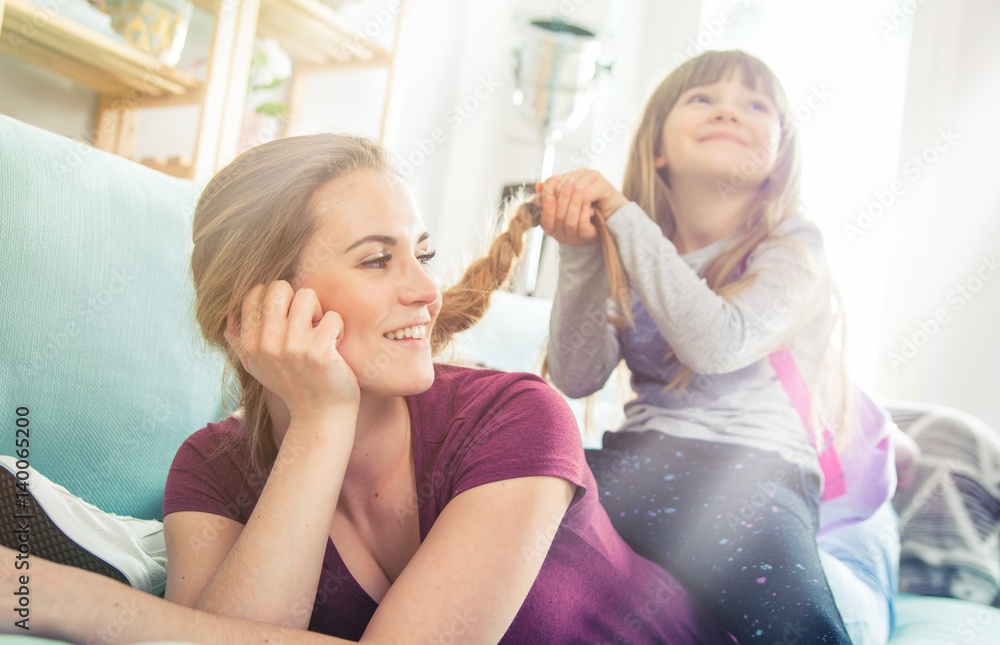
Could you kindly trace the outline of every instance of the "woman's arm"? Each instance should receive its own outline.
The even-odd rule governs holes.
[[[422,545],[381,603],[360,642],[391,645],[441,642],[442,634],[450,634],[457,643],[497,643],[508,628],[532,586],[576,488],[572,484],[556,477],[525,477],[481,485],[458,495],[446,506]],[[19,575],[30,575],[31,611],[29,625],[33,633],[76,642],[128,643],[149,640],[179,640],[220,645],[345,643],[349,641],[257,621],[199,611],[133,589],[98,574],[33,558],[28,572],[14,571],[15,551],[0,546],[0,588],[9,599],[15,597]],[[0,632],[15,633],[16,616],[10,608]],[[260,595],[273,594],[273,587],[263,587]]]
[[[160,640],[180,641],[210,645],[330,645],[351,642],[341,639],[264,623],[231,618],[192,609],[135,589],[104,576],[77,568],[54,563],[31,557],[29,569],[14,570],[16,552],[0,545],[0,593],[5,598],[18,598],[14,594],[22,586],[29,588],[27,615],[17,615],[14,603],[4,603],[0,633],[39,636],[79,643],[98,643],[113,645]],[[16,625],[16,621],[25,620],[27,631]]]
[[[308,626],[315,597],[331,525],[353,445],[358,406],[358,386],[353,374],[335,349],[344,325],[336,313],[322,311],[315,293],[308,289],[293,290],[287,282],[279,281],[252,289],[244,301],[240,323],[231,319],[225,335],[247,370],[288,409],[288,427],[276,439],[280,448],[257,504],[243,529],[223,522],[217,540],[205,548],[203,537],[217,519],[203,512],[166,517],[170,598],[218,614],[300,628]]]
[[[323,429],[317,433],[307,426],[289,428],[260,497],[246,525],[210,513],[187,512],[169,514],[163,519],[169,562],[167,596],[170,600],[215,613],[304,629],[308,627],[338,497],[351,448],[343,437],[353,437],[353,427],[343,427],[345,420],[332,420],[325,423],[318,421],[312,427]]]
[[[555,477],[525,477],[499,481],[471,488],[452,499],[435,522],[427,537],[382,601],[367,629],[361,642],[421,643],[444,642],[443,635],[448,633],[456,643],[497,643],[508,628],[532,586],[577,487],[563,479]]]

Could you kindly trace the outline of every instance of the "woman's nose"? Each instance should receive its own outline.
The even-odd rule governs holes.
[[[400,298],[403,304],[410,305],[416,304],[421,305],[433,303],[441,297],[441,293],[437,284],[420,261],[414,258],[413,262],[407,269],[404,285],[400,292]]]

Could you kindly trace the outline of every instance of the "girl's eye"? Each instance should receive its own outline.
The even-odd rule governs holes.
[[[750,103],[750,107],[755,110],[758,110],[764,112],[769,112],[770,110],[767,104],[761,101],[753,101]]]
[[[710,101],[707,95],[703,94],[695,94],[690,98],[689,103],[709,103]]]
[[[430,260],[435,257],[437,251],[428,251],[416,257],[421,263],[425,264],[429,264]]]
[[[392,258],[392,253],[381,253],[371,258],[361,261],[359,266],[367,268],[371,268],[384,269]]]

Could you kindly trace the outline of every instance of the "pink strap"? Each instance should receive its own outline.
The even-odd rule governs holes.
[[[811,409],[811,395],[791,353],[786,347],[773,352],[769,356],[771,365],[799,415],[802,422],[807,430],[810,441],[816,446],[815,432],[812,426]],[[834,446],[834,436],[829,427],[823,426],[822,449],[818,448],[820,465],[824,475],[824,488],[822,496],[824,502],[847,493],[843,469]]]

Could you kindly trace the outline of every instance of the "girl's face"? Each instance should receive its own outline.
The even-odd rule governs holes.
[[[659,154],[655,160],[656,168],[666,168],[668,184],[676,190],[678,180],[704,180],[721,181],[730,189],[758,188],[775,167],[781,132],[777,108],[769,95],[746,87],[738,71],[726,79],[707,85],[693,87],[682,94],[666,118],[662,129]]]
[[[313,201],[318,222],[317,232],[304,250],[292,288],[309,287],[316,292],[323,311],[334,311],[344,319],[344,336],[337,349],[355,374],[363,391],[390,396],[413,394],[428,390],[434,379],[429,340],[441,303],[441,292],[429,274],[428,263],[434,253],[429,250],[428,235],[410,192],[401,182],[378,171],[361,170],[332,181],[319,190]]]

